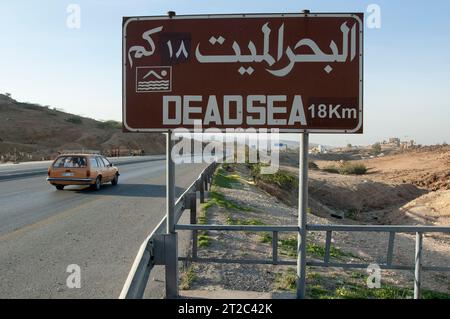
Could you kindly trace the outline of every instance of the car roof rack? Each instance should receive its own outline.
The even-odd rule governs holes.
[[[86,154],[99,155],[102,153],[98,150],[94,150],[80,149],[78,150],[64,150],[57,152],[61,155],[76,154]]]

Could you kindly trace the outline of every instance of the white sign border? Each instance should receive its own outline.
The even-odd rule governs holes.
[[[153,16],[129,17],[122,29],[122,110],[123,124],[126,129],[131,132],[141,133],[148,132],[167,132],[173,128],[148,129],[150,128],[131,128],[126,121],[126,87],[125,83],[126,75],[126,29],[129,23],[135,21],[155,20],[186,19],[205,19],[228,18],[269,18],[292,17],[333,17],[354,18],[359,24],[360,30],[359,35],[360,39],[359,52],[360,57],[359,96],[359,103],[358,107],[359,117],[358,125],[353,129],[278,129],[280,133],[325,133],[346,134],[355,133],[360,130],[363,122],[363,63],[364,59],[363,52],[363,38],[364,24],[357,14],[353,13],[287,13],[285,14],[223,14],[201,15],[183,15],[170,17],[168,16]],[[185,128],[191,132],[194,132],[194,129]],[[224,132],[226,128],[217,128]],[[270,127],[266,129],[277,129]]]

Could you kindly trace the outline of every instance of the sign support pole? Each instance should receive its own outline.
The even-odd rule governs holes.
[[[171,299],[178,298],[178,251],[177,234],[175,230],[175,211],[174,207],[175,203],[175,165],[172,156],[173,143],[172,136],[172,132],[170,129],[166,136],[166,204],[167,214],[166,218],[167,228],[167,236],[165,240],[165,261],[166,265],[165,269],[166,297]]]
[[[175,166],[172,157],[173,140],[172,139],[172,132],[170,129],[167,134],[166,147],[166,198],[167,220],[167,234],[175,233],[174,227],[175,225],[174,206],[175,200],[174,202],[175,176]]]
[[[306,230],[307,220],[308,196],[308,155],[309,133],[303,133],[300,138],[299,161],[299,185],[298,208],[298,224],[299,228],[298,241],[297,274],[297,299],[305,299],[306,275],[306,240],[307,234]]]

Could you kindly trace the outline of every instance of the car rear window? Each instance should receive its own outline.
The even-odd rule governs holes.
[[[57,159],[53,165],[54,168],[82,168],[87,167],[87,162],[86,157],[78,156],[62,156]]]

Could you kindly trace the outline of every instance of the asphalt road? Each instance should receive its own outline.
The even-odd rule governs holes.
[[[33,176],[25,178],[0,181],[0,298],[117,298],[120,292],[140,245],[165,214],[165,161],[158,160],[149,162],[124,165],[120,167],[121,177],[117,186],[104,185],[100,191],[95,191],[81,187],[71,186],[59,192],[45,181],[45,176]],[[206,164],[184,164],[176,166],[176,194],[180,195],[197,177]],[[67,288],[66,281],[68,276],[67,267],[72,264],[80,265],[81,273],[81,288]],[[154,292],[159,296],[163,292]]]

